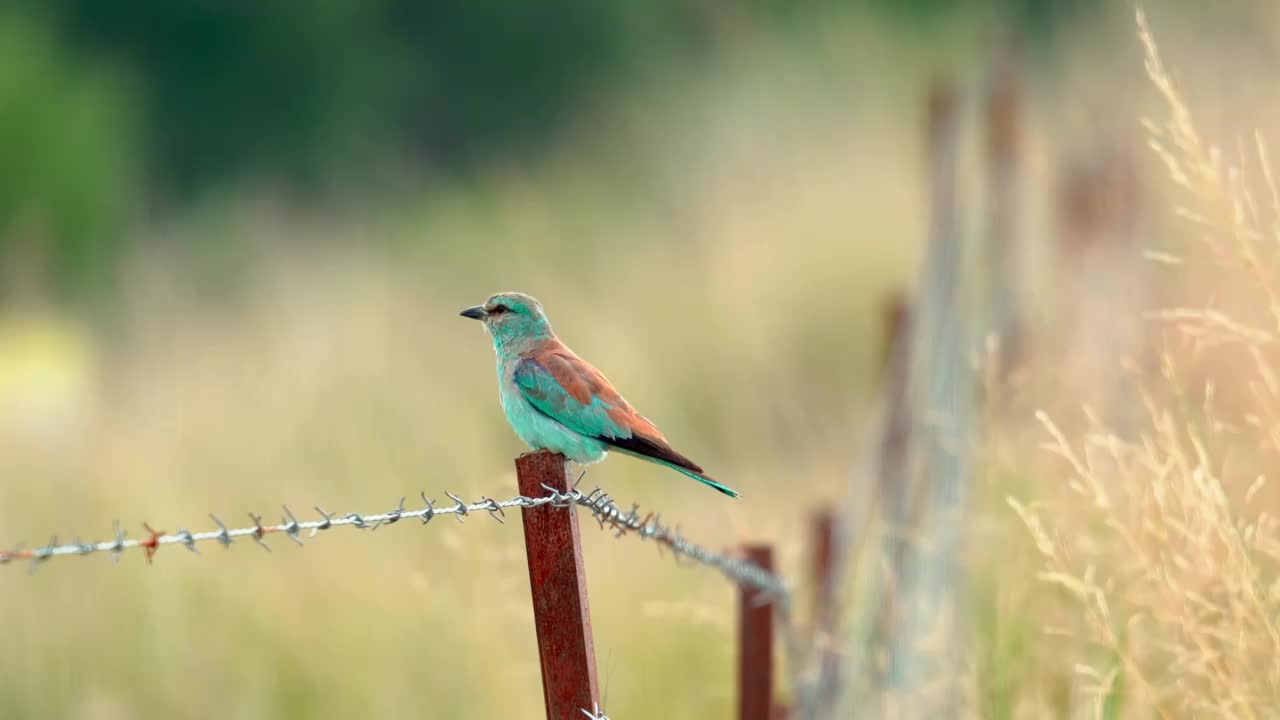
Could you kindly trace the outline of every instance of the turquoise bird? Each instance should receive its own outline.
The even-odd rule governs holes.
[[[674,450],[656,426],[633,409],[600,372],[578,356],[556,337],[539,301],[527,295],[512,292],[493,295],[484,304],[462,310],[461,316],[482,321],[494,341],[501,405],[514,431],[530,448],[551,450],[583,465],[600,462],[613,450],[668,467],[730,496],[739,497],[737,492],[706,475],[700,466]]]

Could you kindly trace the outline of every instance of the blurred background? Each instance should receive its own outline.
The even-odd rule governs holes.
[[[1150,152],[1142,117],[1165,123],[1170,103],[1150,77],[1129,4],[1062,0],[656,0],[645,3],[353,0],[265,2],[43,0],[0,8],[0,360],[0,542],[109,538],[116,517],[137,537],[142,520],[169,531],[278,507],[381,511],[407,495],[511,496],[519,444],[500,414],[489,338],[456,312],[502,289],[540,298],[562,339],[598,366],[684,451],[746,497],[733,503],[675,474],[623,458],[590,468],[585,481],[679,522],[690,537],[717,548],[752,539],[777,542],[783,571],[804,581],[808,507],[842,507],[846,520],[845,630],[826,644],[846,662],[846,709],[863,681],[888,695],[879,715],[897,717],[925,691],[872,641],[895,623],[872,619],[886,594],[873,526],[896,523],[892,446],[895,367],[936,379],[912,397],[956,402],[966,462],[937,461],[926,474],[950,478],[949,509],[964,515],[941,587],[954,609],[946,711],[931,717],[1201,717],[1211,697],[1231,699],[1223,716],[1267,717],[1280,677],[1233,682],[1274,662],[1271,645],[1237,653],[1245,637],[1276,638],[1267,510],[1275,497],[1251,484],[1274,466],[1270,388],[1273,228],[1265,155],[1251,129],[1273,127],[1280,14],[1265,0],[1220,6],[1167,0],[1146,8],[1162,52],[1204,126],[1201,147],[1176,134],[1163,147],[1184,163]],[[305,549],[161,552],[151,568],[140,557],[65,559],[29,576],[16,564],[0,573],[0,718],[390,717],[413,705],[429,716],[539,718],[543,711],[520,528],[478,521],[320,536]],[[734,590],[720,578],[583,524],[604,705],[611,717],[712,718],[733,712]],[[1253,516],[1213,515],[1199,553],[1167,531],[1151,554],[1107,512],[1168,509],[1171,496],[1228,508],[1247,494]],[[1228,599],[1211,573],[1165,594],[1125,588],[1161,575],[1133,559],[1236,569]],[[1055,462],[1035,411],[1047,410],[1069,444],[1099,442],[1109,459]],[[1236,440],[1153,442],[1155,412]],[[1186,618],[1254,617],[1260,620],[1188,639]],[[1230,324],[1187,308],[1239,309],[1247,319]],[[1221,224],[1178,194],[1188,190],[1225,213]],[[1131,505],[1096,494],[1112,482],[1137,494]],[[1182,467],[1187,492],[1150,490]],[[891,332],[909,304],[916,330]],[[1239,161],[1256,184],[1213,164]],[[1115,596],[1100,617],[1094,597]]]

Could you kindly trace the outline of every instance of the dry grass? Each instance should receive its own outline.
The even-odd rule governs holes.
[[[1263,135],[1257,134],[1232,160],[1205,137],[1165,63],[1143,15],[1137,17],[1148,73],[1167,109],[1169,120],[1145,122],[1151,145],[1179,192],[1176,213],[1192,224],[1200,241],[1161,261],[1202,268],[1190,276],[1210,284],[1183,286],[1178,307],[1151,315],[1162,332],[1158,373],[1140,379],[1134,399],[1145,409],[1133,432],[1118,431],[1093,415],[1075,431],[1062,430],[1043,412],[1039,417],[1049,436],[1048,450],[1065,461],[1070,472],[1065,493],[1037,493],[1035,503],[1009,502],[1027,526],[1043,561],[1036,577],[1064,593],[1044,597],[1060,662],[1074,664],[1076,705],[1084,717],[1273,717],[1280,708],[1280,631],[1280,530],[1274,510],[1276,495],[1268,486],[1280,448],[1275,338],[1280,329],[1280,300],[1276,288],[1280,208]]]

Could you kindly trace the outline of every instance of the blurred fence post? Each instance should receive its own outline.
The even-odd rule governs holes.
[[[884,422],[876,453],[877,486],[886,521],[892,530],[906,528],[911,520],[911,477],[908,471],[910,453],[912,417],[910,402],[910,369],[912,365],[912,308],[905,294],[894,294],[883,308],[884,352],[882,374],[884,401]],[[886,558],[890,567],[896,570],[904,565],[905,539],[900,532],[890,532],[886,540]],[[888,597],[880,623],[880,631],[891,633],[884,625],[892,615],[892,597]]]
[[[813,619],[816,655],[818,659],[818,680],[811,717],[818,718],[831,717],[840,692],[840,656],[835,647],[835,638],[839,631],[839,608],[837,604],[836,569],[837,548],[842,540],[839,523],[840,519],[832,509],[824,507],[815,512],[812,519],[814,553],[813,576],[815,588]]]
[[[890,607],[887,646],[887,686],[913,702],[909,713],[893,712],[894,717],[932,717],[956,711],[957,650],[956,609],[962,583],[957,561],[964,532],[965,512],[972,469],[973,380],[967,323],[962,311],[963,233],[959,205],[958,173],[960,126],[959,95],[950,83],[940,82],[933,86],[928,103],[928,174],[930,211],[929,234],[919,294],[911,314],[908,383],[909,432],[906,457],[901,460],[905,483],[892,491],[903,504],[888,511],[885,549],[894,561],[891,593],[884,599]]]
[[[771,720],[775,712],[773,694],[774,598],[762,597],[759,590],[740,584],[739,589],[738,669],[738,684],[739,720]],[[753,544],[742,547],[745,559],[768,572],[773,572],[773,548],[766,544]]]
[[[910,351],[911,306],[906,292],[895,291],[881,301],[881,319],[883,336],[879,397],[865,443],[850,475],[849,491],[843,501],[829,536],[833,551],[827,585],[833,590],[835,624],[831,629],[830,646],[817,652],[818,678],[811,702],[801,720],[820,720],[864,714],[884,683],[884,650],[893,624],[894,600],[891,578],[882,568],[898,566],[894,541],[900,536],[883,531],[893,518],[907,518],[906,461],[910,431],[907,385]],[[856,597],[841,598],[840,593],[856,593]],[[865,572],[869,564],[875,569]]]
[[[1142,311],[1148,299],[1148,265],[1139,254],[1144,244],[1142,177],[1123,137],[1073,153],[1059,183],[1057,202],[1057,252],[1062,271],[1055,293],[1065,346],[1062,388],[1076,406],[1083,403],[1094,407],[1108,426],[1123,436],[1130,434],[1142,411],[1137,391],[1123,365],[1132,362],[1139,368],[1152,362]]]
[[[585,576],[576,510],[544,506],[522,509],[522,516],[547,716],[548,720],[581,720],[584,710],[595,711],[600,702]],[[526,497],[538,497],[547,494],[545,486],[565,494],[571,490],[565,460],[562,455],[544,450],[523,455],[515,460],[520,494]]]
[[[1019,156],[1022,140],[1018,75],[1019,49],[1014,45],[1001,51],[993,62],[989,83],[986,111],[987,133],[988,213],[984,259],[987,293],[984,322],[986,338],[996,343],[994,356],[986,359],[996,361],[997,378],[1005,377],[1018,362],[1023,349],[1022,324],[1017,301],[1017,264],[1021,257],[1021,245],[1018,241],[1020,171]]]

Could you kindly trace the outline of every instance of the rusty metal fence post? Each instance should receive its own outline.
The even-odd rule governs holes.
[[[775,711],[773,692],[774,601],[770,598],[761,597],[760,591],[743,585],[739,586],[738,709],[739,720],[770,720]],[[770,545],[754,544],[742,546],[743,554],[746,560],[769,572],[773,572],[773,550]]]
[[[833,712],[839,696],[841,675],[840,656],[835,647],[835,637],[839,631],[839,612],[836,582],[835,559],[840,541],[839,520],[835,511],[829,508],[819,508],[812,517],[813,564],[812,569],[815,588],[813,613],[814,651],[818,660],[818,681],[810,717],[819,718],[834,717]]]
[[[579,539],[577,512],[545,505],[540,507],[523,509],[522,516],[546,710],[548,720],[582,720],[584,710],[596,711],[600,702],[584,566]],[[526,497],[538,497],[546,494],[545,486],[566,494],[571,490],[564,456],[544,450],[519,456],[515,461],[520,494]]]

